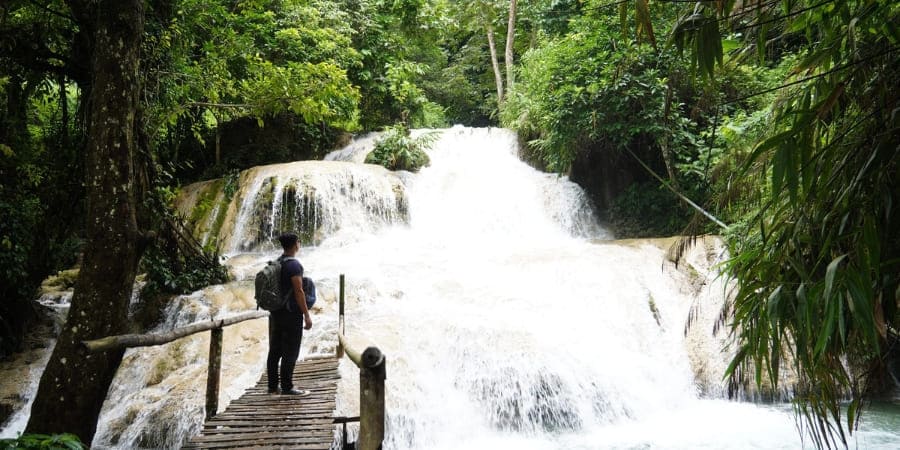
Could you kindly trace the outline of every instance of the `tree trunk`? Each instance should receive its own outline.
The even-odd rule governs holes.
[[[503,86],[503,82],[498,60],[497,55],[493,28],[489,21],[485,18],[486,25],[485,25],[492,65],[495,77],[497,93],[498,108],[502,104],[504,91]]]
[[[29,100],[29,94],[26,81],[22,77],[17,74],[13,74],[5,87],[6,95],[6,112],[3,122],[0,122],[0,142],[10,146],[14,151],[18,152],[22,150],[20,147],[27,145],[29,139],[29,135],[27,127],[27,107]]]
[[[514,82],[514,46],[515,30],[516,14],[517,0],[511,0],[510,5],[508,22],[506,46],[505,51],[505,61],[507,80],[506,90],[511,92]]]
[[[59,98],[61,110],[61,130],[60,128],[61,145],[62,149],[67,152],[70,151],[69,128],[68,124],[69,122],[69,116],[66,79],[65,75],[61,74],[58,76],[59,92]]]
[[[74,433],[84,442],[91,443],[96,429],[98,416],[110,384],[121,361],[124,349],[89,355],[80,348],[80,341],[121,333],[127,326],[127,309],[131,297],[139,255],[135,189],[135,115],[139,107],[139,58],[143,27],[143,0],[71,0],[69,4],[79,26],[93,31],[93,48],[91,54],[91,98],[85,178],[87,201],[86,243],[82,265],[67,320],[40,383],[26,431],[37,433]]]

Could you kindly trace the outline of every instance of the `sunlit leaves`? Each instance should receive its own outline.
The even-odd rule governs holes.
[[[333,1],[245,1],[234,3],[217,1],[181,0],[177,16],[166,34],[175,47],[165,50],[171,54],[173,67],[179,75],[163,78],[169,85],[161,92],[160,115],[166,119],[160,122],[165,126],[171,126],[197,108],[212,108],[218,123],[244,115],[260,116],[288,111],[295,113],[309,123],[320,122],[352,129],[356,124],[358,93],[346,76],[347,70],[361,66],[360,55],[352,48],[346,16]],[[198,139],[202,138],[199,128],[195,133]]]
[[[340,126],[346,129],[354,129],[357,113],[356,107],[359,97],[358,91],[349,84],[345,71],[330,63],[289,63],[285,66],[278,66],[267,61],[258,61],[254,70],[254,76],[242,82],[241,91],[244,97],[252,101],[251,108],[258,115],[274,115],[285,111],[289,111],[301,117],[308,123],[326,122]]]
[[[425,111],[438,111],[426,97],[425,83],[427,79],[437,77],[446,58],[438,44],[445,29],[455,25],[442,9],[443,2],[432,2],[421,0],[361,0],[347,3],[353,29],[353,45],[361,56],[361,64],[349,70],[349,78],[362,92],[360,121],[363,128],[372,129],[407,118],[413,123],[420,124],[431,114]]]

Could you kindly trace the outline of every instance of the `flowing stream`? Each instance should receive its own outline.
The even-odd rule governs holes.
[[[169,305],[163,329],[253,308],[252,276],[277,253],[272,239],[280,230],[299,229],[305,240],[299,258],[317,283],[320,297],[313,314],[314,328],[304,336],[302,356],[333,353],[336,343],[338,274],[347,274],[347,333],[357,342],[378,346],[387,356],[388,449],[588,449],[803,448],[789,407],[724,400],[722,375],[728,360],[724,338],[710,332],[728,287],[714,267],[725,255],[719,241],[702,239],[676,268],[666,254],[672,240],[617,241],[597,223],[582,191],[564,177],[538,172],[519,160],[516,136],[508,130],[454,127],[443,131],[430,153],[431,165],[417,174],[393,173],[359,162],[374,142],[372,135],[329,157],[329,161],[282,164],[245,170],[232,199],[225,199],[219,186],[200,184],[185,189],[186,212],[210,198],[203,240],[216,239],[237,281],[180,297]],[[176,448],[202,424],[208,335],[200,334],[160,347],[128,350],[102,413],[94,448]],[[263,369],[267,342],[264,319],[226,328],[221,409],[255,381]],[[900,415],[896,402],[871,412],[854,439],[859,448],[896,448],[900,442]],[[344,358],[337,416],[358,414],[358,370]],[[5,425],[3,436],[15,435],[24,425],[20,415],[16,426]],[[689,313],[695,318],[690,330],[684,329]]]

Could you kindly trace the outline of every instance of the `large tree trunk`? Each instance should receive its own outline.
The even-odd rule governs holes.
[[[127,328],[127,310],[133,287],[139,255],[139,233],[136,220],[135,175],[135,114],[139,107],[139,57],[143,28],[143,0],[70,0],[70,5],[80,28],[92,30],[91,81],[92,86],[86,162],[87,211],[86,242],[82,265],[67,321],[42,377],[27,428],[28,432],[54,433],[67,432],[75,433],[85,442],[91,442],[96,431],[97,419],[109,386],[121,360],[124,350],[87,354],[80,350],[79,341],[122,333]]]
[[[507,36],[505,51],[505,63],[507,79],[506,91],[511,91],[514,83],[514,48],[515,28],[516,16],[517,0],[511,0],[508,19]]]
[[[26,146],[29,139],[27,124],[28,104],[30,93],[34,89],[29,87],[29,83],[17,74],[13,74],[10,78],[4,89],[6,92],[6,112],[2,117],[2,122],[0,122],[0,143],[8,145],[16,152],[21,151],[21,146]]]
[[[489,21],[485,18],[485,26],[489,47],[492,65],[495,77],[497,93],[498,108],[502,104],[504,95],[503,81],[499,65],[494,37],[494,33],[493,28]]]

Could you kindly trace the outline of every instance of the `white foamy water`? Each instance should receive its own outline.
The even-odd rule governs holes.
[[[667,431],[657,425],[676,418],[680,424],[703,421],[719,412],[750,410],[762,419],[742,425],[757,432],[766,430],[766,443],[793,449],[799,442],[788,416],[743,404],[731,409],[699,399],[683,333],[684,322],[696,291],[664,269],[664,251],[654,246],[601,245],[589,239],[610,237],[593,221],[582,192],[565,178],[539,173],[517,159],[515,135],[506,130],[449,129],[430,153],[432,164],[407,183],[410,225],[385,230],[352,243],[326,241],[306,256],[307,265],[321,270],[347,273],[352,287],[366,290],[363,300],[347,309],[349,332],[379,346],[388,356],[389,448],[594,448],[666,445],[683,426]],[[344,406],[348,413],[356,410],[351,367],[346,363]],[[729,441],[712,437],[707,425],[696,425],[696,439],[685,444]],[[755,444],[735,442],[738,448]]]
[[[565,178],[538,172],[518,160],[515,134],[504,129],[446,129],[430,153],[432,165],[416,174],[392,174],[371,166],[348,162],[297,163],[253,169],[242,174],[240,193],[228,208],[236,223],[222,226],[229,266],[240,281],[183,296],[170,306],[163,329],[254,308],[250,278],[275,252],[267,240],[283,221],[286,187],[308,193],[319,204],[316,245],[302,248],[299,257],[319,288],[313,329],[304,336],[302,355],[331,354],[335,347],[337,275],[347,275],[347,332],[353,340],[378,346],[387,356],[387,449],[693,449],[802,448],[790,409],[717,399],[728,354],[722,351],[722,337],[711,337],[711,328],[726,288],[712,267],[724,256],[715,240],[704,240],[677,269],[668,259],[662,241],[615,241],[595,220],[583,192]],[[202,423],[208,334],[201,334],[174,343],[127,354],[103,412],[94,448],[177,448]],[[267,345],[264,319],[226,329],[220,409],[254,383],[263,369]],[[860,448],[895,448],[900,439],[895,412],[885,424],[866,425],[857,435]],[[358,370],[344,358],[337,415],[358,415]],[[370,135],[331,159],[359,159],[373,140]],[[700,315],[686,337],[683,326],[694,302],[700,303]],[[310,212],[296,207],[288,214],[299,224]],[[272,205],[258,206],[268,188]]]

